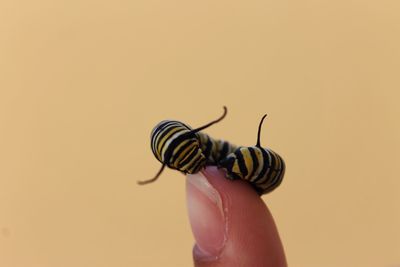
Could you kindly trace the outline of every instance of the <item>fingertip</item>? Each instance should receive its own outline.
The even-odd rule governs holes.
[[[232,197],[239,200],[239,202],[245,203],[250,202],[254,203],[258,203],[258,205],[264,205],[264,203],[258,194],[248,182],[240,180],[232,180],[227,177],[225,171],[221,169],[214,167],[209,167],[202,171],[205,176],[208,180],[218,191],[221,194],[226,197],[226,201],[230,201]],[[231,207],[235,209],[235,206]]]
[[[201,255],[194,253],[195,262],[199,266],[219,266],[286,266],[286,262],[284,253],[277,229],[272,216],[268,208],[253,188],[246,182],[239,180],[233,180],[226,179],[224,171],[213,167],[209,167],[202,171],[202,175],[209,185],[208,189],[217,194],[220,198],[223,214],[223,220],[218,222],[214,221],[214,226],[211,226],[205,222],[208,227],[218,228],[215,223],[221,223],[225,230],[225,240],[222,247],[218,251],[218,255],[210,261],[210,258],[203,258]],[[207,231],[203,231],[199,238],[199,232],[195,235],[196,245],[194,252],[199,251],[205,246],[204,239],[201,235],[206,235]],[[203,219],[206,213],[203,209],[199,216]],[[198,177],[189,176],[188,180]],[[188,194],[193,194],[193,192],[188,192]]]
[[[211,261],[218,258],[225,244],[226,238],[226,223],[222,200],[220,193],[211,185],[206,177],[201,172],[193,175],[188,175],[186,180],[187,204],[189,218],[193,234],[196,241],[196,245],[193,251],[195,258],[199,260],[204,260]]]

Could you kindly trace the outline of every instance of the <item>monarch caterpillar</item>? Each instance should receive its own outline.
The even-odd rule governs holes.
[[[267,115],[264,115],[259,123],[257,139],[257,144],[252,147],[239,147],[232,153],[228,155],[218,163],[218,167],[226,169],[227,174],[227,178],[234,180],[239,179],[248,181],[260,195],[268,193],[278,187],[282,181],[285,171],[285,164],[283,159],[275,152],[268,148],[262,148],[260,142],[261,128],[264,120]]]
[[[170,168],[178,170],[186,174],[187,173],[191,174],[196,173],[208,164],[215,164],[221,153],[218,153],[219,144],[220,145],[224,146],[224,141],[215,141],[200,131],[207,128],[223,119],[227,113],[227,108],[223,106],[224,111],[222,116],[217,119],[198,128],[194,129],[181,122],[172,120],[165,120],[156,125],[152,131],[151,136],[151,148],[154,155],[162,164],[161,168],[154,178],[143,181],[138,181],[139,186],[156,181],[161,174],[166,166]],[[210,144],[207,140],[212,140]]]

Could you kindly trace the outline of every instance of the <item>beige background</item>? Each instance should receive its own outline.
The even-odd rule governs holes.
[[[162,119],[175,118],[194,126],[201,125],[222,114],[222,104],[229,107],[228,117],[207,132],[243,145],[255,145],[256,127],[263,113],[269,113],[263,132],[263,143],[283,154],[288,168],[284,183],[277,191],[264,197],[276,219],[291,266],[400,266],[400,91],[400,5],[398,1],[312,1],[122,1],[25,1],[1,0],[0,5],[0,267],[41,266],[191,266],[191,249],[193,242],[186,214],[183,176],[170,170],[166,171],[157,183],[144,187],[136,186],[136,180],[153,177],[160,166],[149,149],[149,132]]]

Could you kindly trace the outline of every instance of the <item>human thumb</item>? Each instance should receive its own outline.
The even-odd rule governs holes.
[[[286,266],[284,251],[273,218],[265,204],[255,191],[245,181],[231,181],[225,178],[224,173],[214,167],[207,167],[205,171],[192,175],[188,175],[186,180],[187,202],[189,218],[196,243],[193,249],[194,263],[196,267],[248,266],[255,267],[281,267]]]

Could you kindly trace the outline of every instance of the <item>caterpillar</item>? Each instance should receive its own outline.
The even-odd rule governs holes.
[[[260,142],[261,128],[264,120],[267,115],[264,115],[259,124],[257,138],[257,145],[250,147],[239,147],[234,151],[218,162],[218,167],[225,169],[227,178],[232,180],[239,179],[248,181],[260,195],[271,192],[279,186],[283,179],[285,171],[285,162],[277,153],[268,148],[262,148]]]
[[[231,145],[225,141],[212,139],[206,134],[199,132],[222,120],[227,115],[227,108],[223,106],[224,111],[221,117],[198,128],[194,129],[187,125],[181,122],[173,120],[164,120],[155,126],[151,133],[151,148],[154,155],[162,164],[161,168],[154,178],[143,181],[138,181],[139,186],[156,181],[166,167],[180,171],[186,174],[192,174],[198,172],[207,165],[215,165],[224,155],[233,151],[236,147]]]

